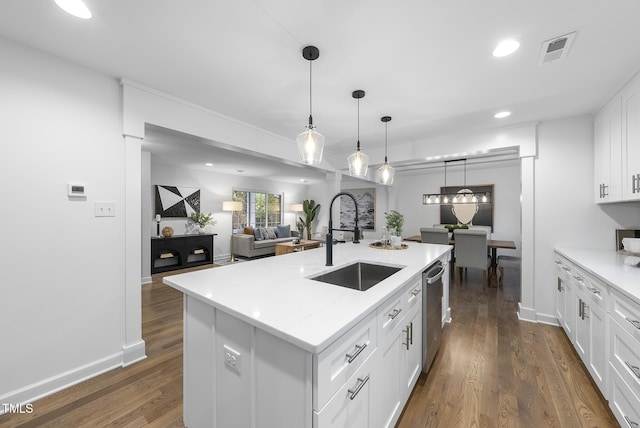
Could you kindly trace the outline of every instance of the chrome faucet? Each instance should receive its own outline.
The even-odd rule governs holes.
[[[332,259],[333,237],[332,233],[334,230],[343,231],[353,231],[350,229],[333,229],[332,220],[332,206],[335,200],[342,195],[350,197],[353,200],[355,208],[355,225],[353,230],[354,236],[353,244],[357,244],[361,241],[359,241],[360,234],[358,226],[358,206],[355,197],[351,193],[347,192],[340,192],[335,195],[331,201],[329,211],[329,222],[325,245],[326,247],[326,266],[333,266]]]

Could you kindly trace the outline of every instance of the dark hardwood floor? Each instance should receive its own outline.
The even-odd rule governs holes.
[[[443,343],[428,377],[422,375],[398,424],[397,428],[438,427],[619,427],[561,328],[518,321],[516,314],[519,289],[514,272],[506,268],[504,289],[482,289],[481,274],[469,270],[467,280],[459,287],[452,280],[451,301],[453,322],[445,327]],[[7,414],[0,416],[0,427],[183,427],[182,418],[182,294],[162,284],[160,275],[154,277],[154,282],[143,286],[143,337],[146,342],[148,359],[129,367],[114,370],[33,403],[33,414]]]

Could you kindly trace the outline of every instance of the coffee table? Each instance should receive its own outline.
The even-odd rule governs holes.
[[[289,242],[276,244],[275,249],[275,256],[280,255],[287,254],[308,249],[316,248],[320,247],[321,241],[307,240],[299,243]]]

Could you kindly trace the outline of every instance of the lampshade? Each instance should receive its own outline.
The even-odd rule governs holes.
[[[358,104],[357,125],[358,130],[357,133],[358,134],[356,151],[348,157],[349,172],[351,176],[360,177],[366,177],[368,169],[369,160],[369,156],[363,153],[360,148],[359,131],[359,100],[365,96],[365,90],[356,90],[352,92],[352,97],[357,100]]]
[[[297,136],[298,148],[301,160],[304,164],[319,164],[322,158],[324,143],[324,136],[317,132],[312,125],[311,122],[308,128]]]
[[[395,170],[388,164],[387,153],[387,125],[391,118],[390,116],[385,116],[380,119],[385,125],[385,156],[384,163],[376,172],[376,180],[378,184],[389,185],[393,184]]]
[[[290,211],[295,212],[302,212],[303,210],[303,204],[299,203],[300,204],[291,204],[289,208]]]
[[[223,211],[238,211],[242,210],[242,202],[236,201],[223,201],[223,208],[222,206]]]
[[[309,61],[309,117],[307,129],[297,136],[298,148],[301,161],[306,164],[319,164],[322,158],[324,143],[324,137],[316,131],[313,124],[312,111],[312,62],[319,58],[319,49],[314,46],[306,46],[302,52],[302,57]]]

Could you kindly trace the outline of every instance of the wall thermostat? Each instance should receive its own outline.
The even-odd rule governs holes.
[[[68,196],[71,197],[86,197],[86,189],[84,185],[80,184],[68,184],[67,186],[68,192]]]

